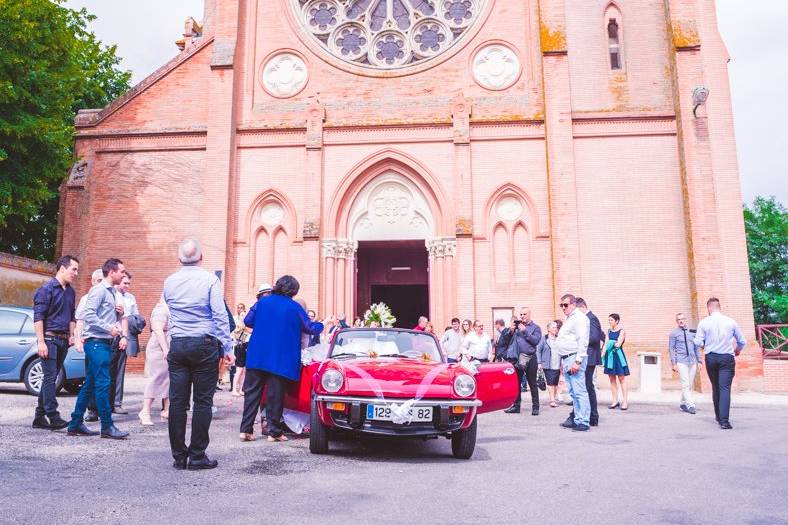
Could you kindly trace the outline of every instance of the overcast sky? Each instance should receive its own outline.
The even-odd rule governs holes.
[[[757,2],[757,9],[744,9],[742,0],[717,0],[720,30],[731,55],[730,72],[743,197],[749,203],[755,195],[776,195],[784,205],[788,205],[788,156],[783,149],[788,145],[788,106],[784,95],[788,85],[788,39],[785,34],[788,23],[788,2],[777,0]],[[180,37],[187,15],[201,21],[203,12],[203,0],[68,0],[66,5],[73,8],[85,7],[98,17],[91,28],[104,43],[118,45],[118,54],[123,58],[122,67],[132,71],[134,83],[138,82],[178,53],[174,41]],[[713,98],[716,86],[708,86]]]

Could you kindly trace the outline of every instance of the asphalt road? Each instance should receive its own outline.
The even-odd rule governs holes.
[[[601,426],[583,434],[559,428],[569,409],[543,407],[542,415],[493,413],[480,416],[477,449],[471,461],[452,459],[449,441],[344,440],[333,444],[330,456],[311,456],[307,439],[293,439],[286,443],[238,442],[241,403],[226,392],[217,394],[209,455],[219,460],[219,468],[211,471],[177,471],[172,468],[165,422],[143,429],[134,414],[118,417],[117,426],[132,433],[128,441],[69,437],[64,433],[30,429],[35,400],[19,387],[0,385],[0,523],[122,523],[223,524],[276,522],[299,523],[450,523],[454,524],[511,523],[788,524],[788,508],[783,500],[788,481],[788,420],[785,407],[734,406],[731,418],[735,430],[722,432],[714,422],[712,407],[700,404],[697,416],[686,415],[673,406],[632,404],[629,412],[602,410]],[[143,380],[136,376],[127,381],[127,408],[139,410]],[[61,403],[65,413],[73,407],[75,396],[64,396]]]

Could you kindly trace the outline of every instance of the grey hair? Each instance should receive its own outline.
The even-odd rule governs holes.
[[[180,262],[184,265],[193,265],[198,263],[202,258],[202,250],[198,241],[193,239],[186,239],[178,246],[178,255]]]
[[[552,326],[558,326],[556,322],[557,321],[550,321],[549,323],[548,321],[547,327],[548,331]]]
[[[94,270],[91,275],[91,282],[99,281],[103,279],[103,272],[101,268]]]

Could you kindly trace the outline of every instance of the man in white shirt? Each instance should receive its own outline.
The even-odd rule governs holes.
[[[443,334],[440,340],[440,344],[450,363],[457,362],[460,358],[460,351],[463,340],[463,336],[460,330],[460,320],[456,317],[451,320],[451,328]]]
[[[132,277],[131,273],[126,271],[122,281],[116,288],[116,302],[119,306],[115,308],[125,321],[132,315],[139,315],[139,311],[136,299],[133,294],[129,291],[131,285]],[[110,397],[113,402],[113,412],[119,414],[126,414],[127,412],[122,408],[124,388],[124,382],[127,358],[127,350],[122,350],[117,353],[117,360],[114,378],[114,396],[111,391]],[[128,332],[124,328],[124,334]]]
[[[492,346],[492,341],[488,334],[483,331],[484,327],[480,321],[476,320],[473,325],[473,331],[467,334],[461,346],[461,354],[466,355],[469,360],[477,360],[482,363],[488,362],[494,360],[494,354]]]
[[[578,431],[588,431],[590,420],[590,403],[585,378],[585,372],[587,365],[587,353],[590,331],[590,322],[588,317],[576,307],[576,297],[570,293],[561,297],[560,306],[566,316],[566,319],[560,330],[556,339],[555,345],[561,358],[561,364],[573,404],[574,419],[564,421],[561,426]]]
[[[740,354],[746,343],[740,328],[734,320],[722,314],[720,302],[716,297],[712,297],[707,302],[708,317],[704,318],[698,325],[694,343],[698,347],[704,348],[706,367],[712,386],[713,400],[716,419],[722,429],[732,429],[729,419],[732,380],[735,374],[735,357]],[[734,350],[734,339],[736,345]]]

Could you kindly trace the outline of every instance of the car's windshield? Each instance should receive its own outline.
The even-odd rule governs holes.
[[[339,359],[345,357],[397,357],[419,359],[426,361],[441,362],[442,358],[438,346],[434,337],[426,333],[408,332],[380,329],[345,330],[336,336],[331,353],[331,357]]]

